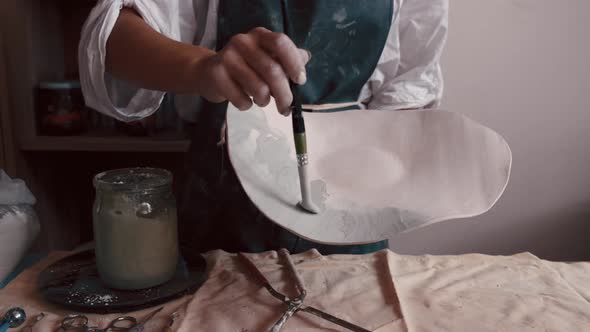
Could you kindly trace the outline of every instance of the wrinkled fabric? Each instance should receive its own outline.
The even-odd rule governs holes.
[[[141,89],[126,82],[114,79],[105,72],[106,43],[122,7],[133,7],[153,29],[174,40],[212,48],[216,45],[218,0],[149,1],[145,0],[100,0],[92,11],[84,26],[79,47],[79,66],[81,83],[87,105],[105,114],[123,121],[134,121],[150,115],[158,109],[165,92]],[[448,0],[392,0],[396,9],[386,46],[374,72],[362,90],[359,100],[369,109],[394,110],[437,106],[442,96],[443,84],[439,61],[446,40],[448,23]],[[199,100],[193,96],[176,96],[176,106],[181,116],[187,120],[194,121]]]
[[[556,263],[542,260],[530,254],[510,256],[463,255],[457,256],[411,256],[399,255],[387,250],[362,256],[344,255],[321,256],[316,250],[292,256],[296,267],[303,279],[308,293],[305,303],[373,331],[383,332],[422,331],[590,331],[590,304],[588,300],[590,285],[590,263]],[[271,296],[243,266],[234,255],[219,250],[206,254],[209,278],[196,294],[166,304],[164,310],[146,326],[146,332],[161,331],[225,331],[248,332],[266,331],[278,318],[286,306]],[[13,306],[22,306],[31,318],[43,310],[48,316],[38,323],[33,331],[55,331],[59,319],[68,312],[44,302],[35,290],[36,276],[43,268],[67,253],[56,253],[22,274],[5,289],[0,291],[0,314]],[[276,289],[289,295],[294,295],[293,283],[279,260],[276,251],[248,255]],[[285,324],[284,331],[344,331],[344,329],[305,313],[297,313]],[[117,315],[89,315],[92,325],[104,326]],[[178,318],[171,328],[165,326],[171,314],[178,311]],[[136,317],[142,317],[154,309],[150,308],[130,315]]]
[[[307,296],[304,303],[370,330],[374,330],[387,325],[398,328],[403,328],[404,323],[401,317],[394,287],[389,272],[387,258],[389,251],[385,250],[373,254],[360,256],[342,255],[323,256],[314,250],[293,256],[293,261],[302,278],[307,291]],[[209,279],[189,304],[189,311],[178,331],[194,331],[194,327],[198,325],[201,331],[268,331],[286,309],[285,305],[271,295],[240,262],[236,255],[229,255],[220,251],[209,253],[208,259],[211,269]],[[249,256],[277,291],[291,297],[297,296],[293,280],[279,261],[277,253],[273,251],[260,254],[253,254]],[[287,322],[284,331],[342,331],[341,327],[307,313],[298,313]]]
[[[476,331],[480,332],[511,331],[525,332],[534,331],[590,331],[590,304],[579,290],[590,288],[590,263],[567,264],[544,261],[530,254],[522,254],[508,257],[477,255],[449,256],[431,256],[415,257],[390,254],[389,261],[401,305],[403,315],[409,331]]]

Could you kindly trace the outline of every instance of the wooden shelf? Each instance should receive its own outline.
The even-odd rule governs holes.
[[[134,131],[129,128],[100,123],[96,127],[87,122],[88,131],[81,136],[45,136],[37,125],[34,88],[42,81],[78,80],[77,49],[82,25],[96,0],[0,0],[0,34],[3,46],[0,65],[4,70],[0,84],[0,164],[13,176],[24,180],[37,199],[35,208],[43,223],[42,230],[34,246],[35,251],[70,250],[82,243],[92,240],[92,209],[95,191],[92,185],[92,176],[104,170],[127,167],[146,166],[168,169],[174,174],[175,194],[178,201],[184,200],[182,186],[187,181],[186,158],[177,154],[187,151],[190,143],[186,138],[193,129],[181,123],[171,126],[160,124],[146,136],[130,136]]]
[[[168,139],[144,137],[103,137],[81,136],[37,136],[21,142],[20,146],[21,150],[28,151],[77,151],[132,152],[186,152],[191,141],[180,139]]]

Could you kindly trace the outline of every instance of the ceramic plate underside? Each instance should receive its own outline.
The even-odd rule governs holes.
[[[440,110],[420,111],[386,111],[358,110],[330,113],[304,113],[310,162],[309,171],[314,201],[324,211],[316,215],[304,212],[296,205],[301,200],[291,118],[280,115],[272,102],[270,107],[260,108],[255,106],[244,113],[230,105],[227,113],[229,154],[234,168],[248,196],[267,217],[283,227],[307,239],[327,244],[366,243],[387,239],[399,233],[444,220],[479,215],[490,209],[502,194],[508,182],[511,165],[511,152],[505,140],[495,132],[460,114]]]

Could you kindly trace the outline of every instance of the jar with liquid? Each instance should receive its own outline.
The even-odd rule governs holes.
[[[179,257],[178,246],[176,202],[172,190],[172,174],[166,170],[150,168],[132,168],[107,171],[94,176],[96,195],[93,211],[93,223],[97,268],[100,276],[107,286],[118,289],[140,289],[152,287],[169,281],[174,276]]]
[[[37,128],[40,135],[74,135],[82,133],[85,127],[82,114],[83,114],[84,103],[79,81],[53,81],[51,82],[41,82],[38,87],[37,92]]]

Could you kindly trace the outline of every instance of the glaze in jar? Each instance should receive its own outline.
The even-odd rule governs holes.
[[[131,168],[106,171],[95,176],[94,183],[96,194],[93,211],[93,223],[97,266],[101,279],[110,287],[120,289],[140,289],[152,287],[164,283],[172,278],[175,272],[178,260],[178,247],[176,202],[172,190],[172,174],[166,170],[150,168]]]

